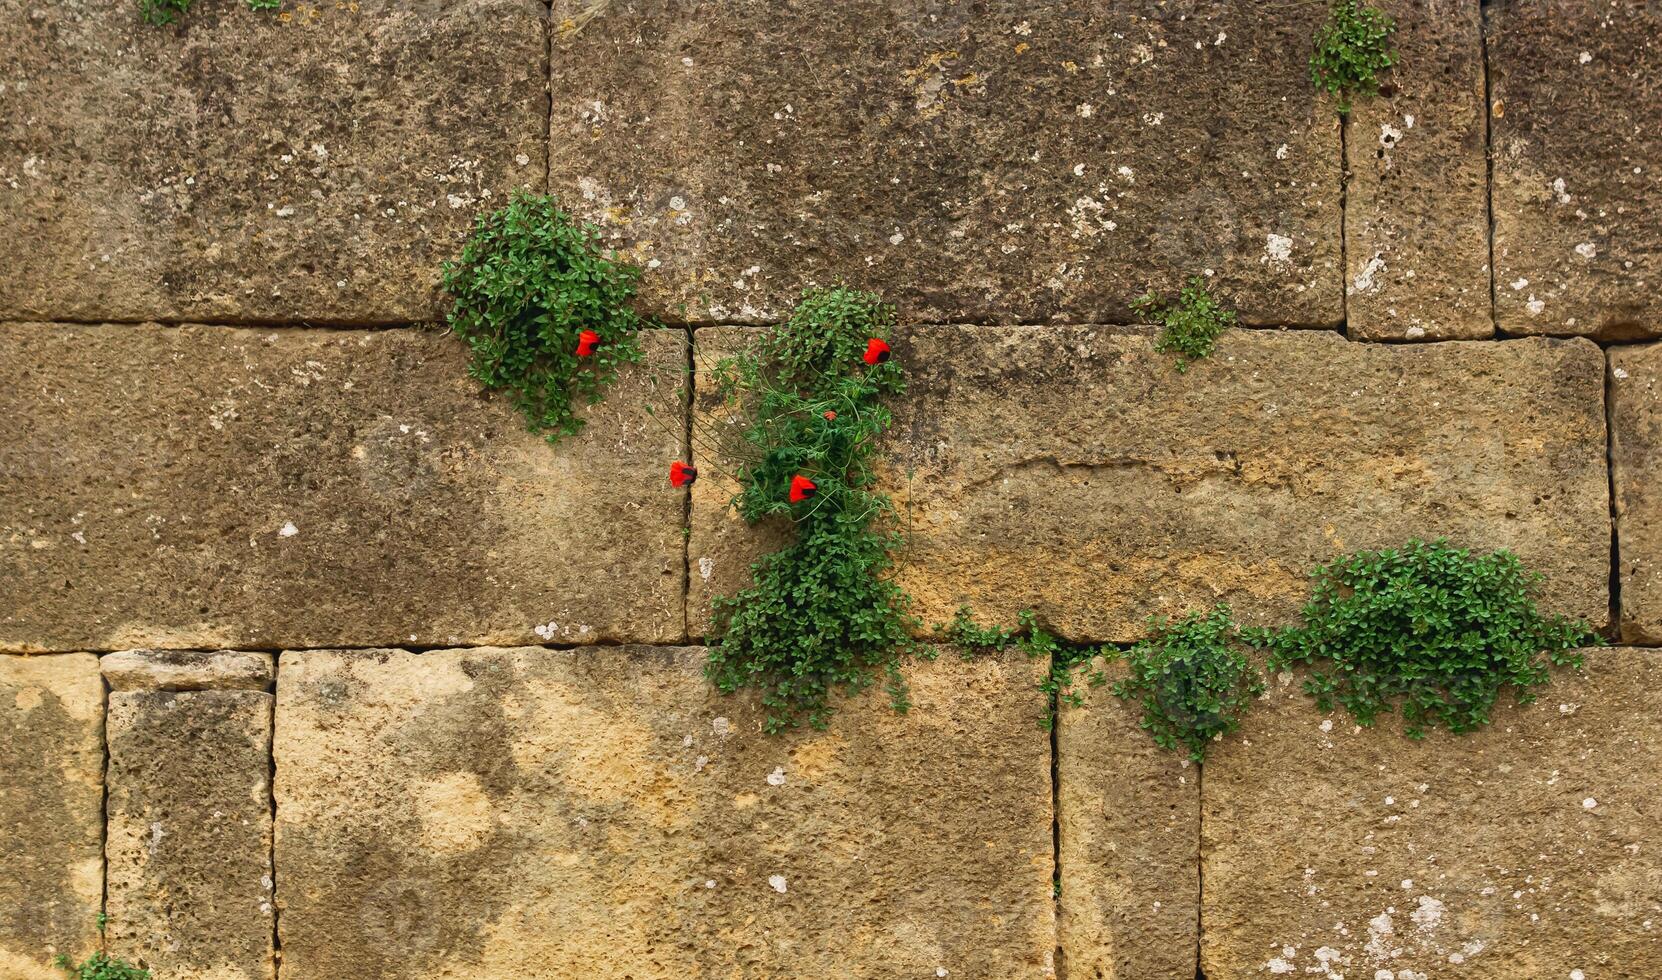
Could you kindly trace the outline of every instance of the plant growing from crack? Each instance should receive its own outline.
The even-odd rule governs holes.
[[[1083,672],[1093,687],[1104,682],[1101,671],[1084,671],[1098,655],[1115,656],[1113,648],[1070,644],[1039,625],[1036,613],[1031,609],[1019,612],[1015,631],[996,626],[986,627],[978,624],[970,607],[961,606],[950,623],[936,625],[933,632],[938,640],[957,647],[965,659],[1013,648],[1034,660],[1043,659],[1050,663],[1046,675],[1036,686],[1047,695],[1047,710],[1039,720],[1040,727],[1048,731],[1053,729],[1061,706],[1083,706],[1083,696],[1074,685]]]
[[[179,17],[188,12],[194,0],[139,0],[141,19],[148,23],[155,25],[166,25],[174,23]],[[252,10],[275,10],[280,8],[282,0],[246,0],[247,7]]]
[[[76,980],[151,980],[151,974],[149,970],[134,966],[119,958],[113,958],[101,950],[92,954],[80,964],[74,964],[66,954],[58,954],[53,960],[54,966],[73,975]],[[97,931],[102,935],[105,931],[108,919],[106,913],[100,911],[96,918]]]
[[[1326,21],[1316,34],[1310,61],[1311,77],[1318,90],[1325,91],[1339,99],[1338,111],[1347,116],[1352,107],[1351,101],[1354,94],[1377,88],[1379,74],[1397,63],[1396,55],[1390,48],[1389,39],[1395,28],[1393,19],[1373,5],[1358,5],[1357,0],[1333,0]]]
[[[1236,730],[1247,707],[1266,689],[1261,674],[1248,659],[1228,606],[1220,603],[1208,614],[1193,612],[1174,620],[1150,619],[1148,636],[1125,653],[1128,675],[1114,684],[1113,693],[1123,700],[1136,701],[1143,709],[1141,725],[1163,749],[1185,748],[1192,761],[1203,761],[1208,743]]]
[[[1225,309],[1210,295],[1203,277],[1195,276],[1180,292],[1175,302],[1168,302],[1151,291],[1130,304],[1133,310],[1150,318],[1163,328],[1154,348],[1161,353],[1171,352],[1177,355],[1175,366],[1180,373],[1186,372],[1190,363],[1210,354],[1218,337],[1237,322],[1236,312]]]

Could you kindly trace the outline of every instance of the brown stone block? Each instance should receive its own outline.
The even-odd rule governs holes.
[[[273,654],[263,652],[222,651],[128,650],[115,652],[100,658],[101,673],[111,689],[117,691],[146,690],[186,691],[222,689],[267,690],[274,681],[275,666]]]
[[[1051,976],[1054,943],[1049,739],[1038,726],[1046,698],[1035,687],[1046,666],[1023,659],[964,662],[952,654],[905,666],[914,704],[908,716],[895,714],[879,690],[844,703],[828,731],[765,736],[754,691],[724,698],[701,677],[702,648],[628,648],[284,652],[279,663],[276,755],[278,891],[284,978],[512,976],[533,964],[539,977],[593,980],[729,976],[838,978]]]
[[[1618,573],[1622,640],[1635,643],[1662,644],[1662,495],[1657,494],[1658,481],[1662,479],[1662,344],[1610,349],[1610,409],[1612,476],[1618,538]]]

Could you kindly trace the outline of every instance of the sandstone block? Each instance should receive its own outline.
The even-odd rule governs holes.
[[[1480,8],[1476,0],[1388,0],[1380,6],[1398,23],[1391,42],[1399,57],[1379,95],[1363,94],[1354,101],[1346,144],[1348,183],[1345,204],[1347,323],[1351,336],[1372,339],[1428,339],[1483,338],[1493,335],[1489,270],[1487,126]]]
[[[12,980],[61,980],[63,973],[50,965],[57,953],[78,961],[99,947],[97,920],[103,897],[103,737],[104,691],[95,656],[77,653],[47,657],[0,656],[0,975]]]
[[[114,691],[150,690],[187,691],[222,689],[266,690],[274,680],[274,657],[264,652],[219,651],[125,650],[116,652],[100,658],[100,669],[105,680]]]
[[[697,321],[750,323],[783,320],[804,284],[843,282],[881,292],[913,319],[950,321],[1127,320],[1130,302],[1151,287],[1169,293],[1189,276],[1215,270],[1214,288],[1254,323],[1333,325],[1342,319],[1338,120],[1313,91],[1302,54],[1325,11],[1318,5],[1167,4],[1162,1],[946,4],[935,0],[865,0],[836,4],[744,0],[713,7],[682,0],[605,4],[555,0],[551,185],[653,272],[643,286],[648,300],[663,312]]]
[[[443,307],[436,289],[441,261],[456,254],[475,213],[501,203],[516,186],[542,188],[545,179],[546,63],[543,5],[519,0],[404,3],[386,0],[291,5],[281,13],[249,11],[243,3],[199,3],[173,28],[141,24],[138,5],[101,0],[4,1],[0,6],[0,66],[9,87],[0,111],[0,224],[8,228],[8,273],[0,283],[0,318],[11,319],[397,322],[434,317]]]
[[[1421,345],[1357,344],[1329,332],[1231,331],[1212,356],[1179,375],[1146,333],[1071,327],[919,327],[904,332],[894,349],[908,369],[909,393],[897,402],[882,484],[897,500],[907,541],[897,574],[926,623],[946,621],[966,601],[985,617],[1011,625],[1024,607],[1075,640],[1126,642],[1141,637],[1146,619],[1227,601],[1246,624],[1288,622],[1308,595],[1308,572],[1340,553],[1442,536],[1478,550],[1510,549],[1545,576],[1544,606],[1601,625],[1608,619],[1609,513],[1601,352],[1590,342],[1537,339]],[[694,636],[708,631],[709,596],[731,594],[748,581],[748,565],[769,538],[746,530],[725,506],[728,489],[716,479],[694,485],[688,618]],[[697,331],[700,362],[738,342],[730,329]]]
[[[879,691],[848,702],[826,731],[763,736],[759,703],[748,694],[723,698],[701,677],[701,648],[310,651],[282,654],[279,665],[276,756],[278,894],[284,978],[510,976],[534,962],[538,977],[596,980],[737,976],[841,977],[1050,977],[1054,947],[1049,740],[1036,724],[1046,700],[1034,687],[1045,666],[1023,660],[964,662],[952,654],[907,666],[914,707],[897,716]]]
[[[1464,737],[1438,730],[1419,743],[1400,735],[1400,719],[1382,719],[1377,729],[1358,729],[1347,714],[1321,714],[1289,675],[1279,680],[1233,736],[1209,752],[1203,786],[1203,872],[1202,967],[1208,977],[1226,980],[1275,974],[1360,977],[1646,977],[1662,975],[1662,864],[1651,848],[1662,820],[1656,774],[1662,770],[1662,741],[1655,702],[1662,687],[1662,661],[1652,650],[1589,650],[1586,676],[1561,673],[1533,706],[1498,705],[1492,726]]]
[[[1613,348],[1609,353],[1612,477],[1618,536],[1618,573],[1622,638],[1631,643],[1662,644],[1662,495],[1656,491],[1662,476],[1662,345]]]
[[[191,691],[116,691],[109,696],[109,750],[107,943],[112,954],[144,965],[158,975],[183,980],[263,980],[274,977],[271,841],[270,749],[273,699],[266,691],[195,690]]]
[[[1487,7],[1493,153],[1494,258],[1497,323],[1502,330],[1514,333],[1578,334],[1613,340],[1662,334],[1662,167],[1662,136],[1654,124],[1662,94],[1655,81],[1662,73],[1662,7],[1651,3],[1538,3],[1527,0],[1501,0]]]
[[[0,568],[0,649],[255,648],[290,646],[677,639],[682,635],[683,497],[666,486],[663,467],[681,452],[680,402],[670,393],[684,370],[684,338],[674,330],[644,333],[649,363],[631,371],[590,411],[582,435],[553,445],[530,432],[504,397],[485,395],[466,373],[466,348],[453,338],[421,330],[331,331],[16,324],[0,326]]]

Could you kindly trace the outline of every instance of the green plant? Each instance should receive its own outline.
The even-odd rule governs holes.
[[[469,374],[489,388],[505,390],[532,430],[547,432],[550,442],[574,433],[584,424],[574,408],[574,402],[597,402],[621,365],[641,359],[636,333],[645,321],[629,307],[637,287],[640,269],[616,260],[601,248],[598,231],[561,210],[554,197],[516,190],[505,207],[479,217],[458,261],[445,264],[442,285],[456,300],[447,320],[452,331],[466,340],[473,354]]]
[[[958,608],[951,623],[935,625],[934,632],[937,639],[957,647],[967,660],[986,653],[1015,648],[1029,658],[1047,660],[1050,669],[1036,687],[1047,695],[1047,710],[1040,720],[1040,726],[1046,730],[1053,728],[1060,705],[1077,706],[1083,705],[1083,696],[1074,685],[1083,670],[1098,655],[1110,656],[1118,655],[1111,648],[1068,644],[1039,625],[1034,610],[1023,610],[1018,615],[1017,628],[1012,631],[998,626],[984,627],[976,623],[972,610],[966,606]],[[1105,682],[1105,676],[1098,669],[1086,675],[1092,687]]]
[[[195,0],[139,0],[141,17],[145,22],[156,25],[165,25],[174,23],[179,16],[187,12]],[[275,10],[280,8],[282,0],[245,0],[250,10]]]
[[[1490,710],[1503,690],[1511,689],[1521,704],[1533,700],[1535,688],[1549,681],[1549,666],[1582,666],[1575,649],[1604,642],[1584,623],[1562,616],[1542,616],[1533,599],[1540,579],[1507,550],[1478,555],[1439,540],[1429,543],[1413,540],[1401,548],[1354,552],[1314,571],[1314,594],[1302,611],[1303,625],[1279,630],[1249,631],[1248,640],[1269,650],[1272,671],[1294,666],[1310,668],[1304,687],[1324,711],[1340,703],[1364,726],[1400,703],[1408,735],[1416,738],[1438,723],[1459,734],[1487,724]]]
[[[1377,75],[1396,63],[1396,55],[1390,49],[1388,40],[1395,27],[1393,19],[1375,6],[1358,6],[1357,0],[1333,0],[1326,23],[1318,30],[1310,60],[1311,76],[1316,87],[1338,97],[1340,114],[1350,113],[1352,94],[1377,86]]]
[[[1141,724],[1162,748],[1186,747],[1191,761],[1202,762],[1209,742],[1237,729],[1243,712],[1265,689],[1262,677],[1240,648],[1239,637],[1227,605],[1219,604],[1208,614],[1192,612],[1177,620],[1150,619],[1150,635],[1125,653],[1129,674],[1114,684],[1113,691],[1120,699],[1137,701],[1143,709]]]
[[[74,975],[77,980],[151,980],[151,974],[149,970],[136,967],[118,958],[113,958],[102,952],[95,952],[81,964],[73,965],[67,956],[60,954],[55,958],[54,963],[57,967]]]
[[[908,596],[892,581],[892,554],[900,544],[892,501],[876,490],[872,462],[877,440],[892,418],[881,399],[905,389],[900,365],[886,356],[886,340],[895,323],[895,312],[872,294],[839,288],[808,291],[788,322],[767,331],[742,352],[716,365],[717,389],[726,404],[747,421],[736,444],[720,446],[717,455],[736,462],[739,491],[731,502],[747,523],[782,514],[794,524],[795,540],[752,564],[752,583],[735,595],[714,600],[716,636],[706,666],[706,676],[725,693],[753,685],[761,688],[769,732],[804,723],[823,728],[830,716],[830,692],[858,693],[881,671],[897,711],[908,706],[897,660],[914,645]]]
[[[1154,348],[1160,352],[1173,352],[1177,354],[1176,369],[1185,373],[1190,362],[1209,355],[1219,335],[1236,324],[1236,313],[1223,308],[1210,294],[1202,277],[1196,276],[1181,290],[1176,303],[1167,303],[1151,291],[1132,303],[1132,309],[1151,318],[1162,325],[1162,332]]]

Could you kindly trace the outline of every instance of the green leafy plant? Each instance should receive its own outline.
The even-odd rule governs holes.
[[[1125,653],[1129,674],[1114,684],[1113,692],[1123,700],[1138,702],[1143,710],[1141,725],[1163,749],[1186,748],[1192,761],[1203,761],[1208,743],[1236,729],[1248,705],[1266,689],[1261,675],[1246,656],[1228,606],[1220,604],[1207,614],[1192,612],[1174,621],[1156,617],[1150,621],[1150,635]]]
[[[1317,88],[1338,97],[1340,114],[1349,114],[1353,94],[1377,87],[1379,74],[1396,63],[1396,55],[1389,48],[1389,38],[1395,27],[1393,19],[1373,5],[1359,6],[1356,0],[1332,0],[1327,21],[1317,32],[1310,62],[1311,77]]]
[[[578,431],[583,424],[573,404],[599,402],[604,389],[615,380],[618,367],[641,359],[636,333],[645,323],[630,307],[641,271],[604,251],[596,227],[581,223],[559,208],[556,198],[517,190],[504,208],[479,217],[458,261],[445,264],[442,285],[456,300],[447,320],[452,331],[466,340],[473,354],[469,374],[489,388],[506,391],[533,431],[546,432],[550,442]]]
[[[1401,548],[1355,552],[1315,571],[1313,596],[1303,609],[1301,627],[1249,632],[1249,641],[1267,648],[1272,671],[1297,666],[1309,668],[1305,689],[1325,712],[1340,703],[1364,726],[1400,703],[1408,735],[1417,738],[1439,724],[1459,734],[1487,724],[1491,709],[1502,692],[1510,689],[1521,704],[1533,700],[1535,688],[1549,681],[1549,667],[1582,666],[1578,648],[1604,642],[1583,622],[1539,613],[1534,598],[1541,577],[1525,569],[1517,557],[1506,550],[1477,555],[1439,540],[1429,543],[1413,540]]]
[[[1190,362],[1209,355],[1218,337],[1226,330],[1235,325],[1237,318],[1235,312],[1223,308],[1210,294],[1202,277],[1196,276],[1181,290],[1176,303],[1168,303],[1151,291],[1132,303],[1132,309],[1151,318],[1163,327],[1155,348],[1159,353],[1171,352],[1177,354],[1176,369],[1185,373]]]
[[[735,445],[719,445],[715,454],[734,463],[740,489],[731,502],[748,523],[779,515],[791,520],[796,536],[788,546],[753,563],[751,584],[733,596],[714,600],[715,636],[705,675],[724,693],[759,686],[770,733],[803,723],[824,728],[831,713],[831,692],[856,693],[882,672],[897,711],[908,707],[897,660],[914,646],[909,598],[892,580],[892,554],[900,545],[892,500],[876,490],[872,461],[877,439],[892,419],[881,399],[905,390],[901,369],[894,359],[865,359],[874,339],[885,353],[896,315],[874,295],[844,288],[807,291],[788,322],[765,332],[745,350],[716,364],[717,389],[725,403],[748,422]]]
[[[958,609],[951,623],[935,625],[934,632],[937,639],[957,647],[966,659],[992,652],[1015,648],[1031,659],[1043,659],[1049,663],[1049,670],[1036,687],[1047,694],[1047,709],[1039,724],[1046,730],[1053,728],[1060,705],[1082,706],[1083,696],[1074,684],[1097,655],[1117,656],[1112,648],[1068,644],[1038,624],[1034,610],[1022,610],[1019,615],[1015,631],[995,626],[985,627],[978,624],[971,609],[966,606]],[[1092,687],[1105,682],[1105,676],[1098,670],[1085,674]]]
[[[151,971],[132,965],[118,958],[113,958],[102,952],[96,952],[79,964],[73,964],[67,956],[60,954],[55,958],[54,963],[57,967],[70,973],[78,980],[151,980]]]
[[[188,12],[194,0],[139,0],[141,17],[145,22],[156,25],[165,25],[174,23],[182,14]],[[282,0],[245,0],[250,10],[275,10],[280,8]]]

